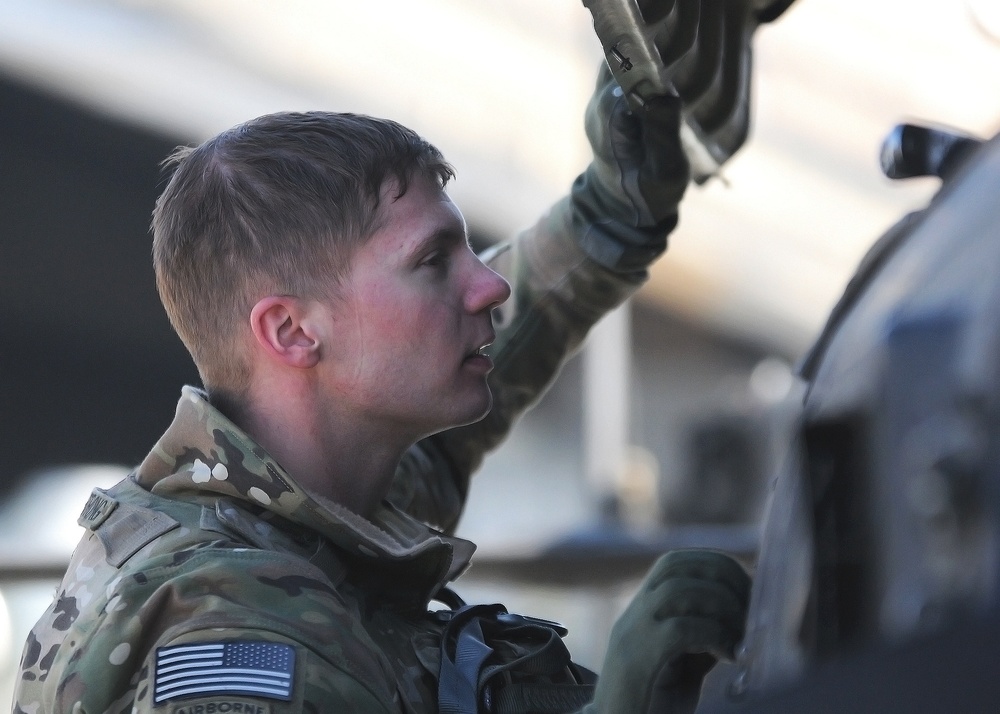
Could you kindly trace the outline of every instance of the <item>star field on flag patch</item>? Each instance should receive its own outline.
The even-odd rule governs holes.
[[[241,695],[290,701],[294,675],[295,653],[294,648],[286,644],[257,641],[232,641],[196,643],[157,648],[154,681],[154,703],[158,704],[169,700],[192,696]]]

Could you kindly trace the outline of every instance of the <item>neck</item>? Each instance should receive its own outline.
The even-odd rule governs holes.
[[[284,385],[279,391],[264,390],[239,401],[212,395],[212,402],[269,453],[301,487],[313,494],[333,501],[365,517],[370,517],[379,506],[388,491],[400,460],[413,440],[344,413],[338,408],[315,398],[315,392],[310,389],[296,389],[294,385]],[[282,396],[269,399],[269,394]]]

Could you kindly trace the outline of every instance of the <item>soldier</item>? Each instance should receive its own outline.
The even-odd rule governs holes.
[[[51,605],[25,644],[14,712],[171,712],[187,714],[323,711],[358,712],[624,712],[693,710],[704,673],[741,640],[749,584],[741,567],[721,554],[699,551],[672,552],[658,562],[615,627],[601,679],[570,662],[555,625],[506,613],[500,606],[462,606],[445,587],[466,568],[475,546],[452,535],[472,473],[521,412],[536,399],[597,319],[638,289],[675,224],[689,169],[679,142],[679,102],[665,97],[632,116],[606,72],[587,111],[587,131],[596,157],[568,195],[530,230],[480,259],[470,250],[463,216],[443,190],[453,171],[434,147],[394,122],[347,114],[279,114],[260,117],[173,156],[174,172],[154,211],[153,241],[157,286],[169,317],[200,371],[204,389],[184,388],[173,423],[130,477],[108,491],[95,490],[79,520],[87,530]],[[436,596],[453,609],[430,612],[427,603]]]

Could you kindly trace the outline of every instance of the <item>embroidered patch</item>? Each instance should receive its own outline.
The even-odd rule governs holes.
[[[171,714],[270,714],[271,710],[270,706],[256,702],[249,702],[225,699],[226,700],[213,699],[209,700],[188,700],[174,707]]]
[[[94,530],[114,511],[118,504],[115,500],[109,497],[100,489],[95,488],[90,495],[86,504],[78,519],[77,524],[90,530]]]
[[[174,699],[195,696],[203,697],[227,695],[241,695],[290,701],[294,675],[295,652],[293,647],[285,644],[256,641],[232,641],[228,642],[210,642],[157,648],[154,678],[154,703],[159,704]]]

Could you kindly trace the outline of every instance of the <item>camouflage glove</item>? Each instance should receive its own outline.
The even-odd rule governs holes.
[[[592,163],[573,185],[570,200],[573,225],[583,250],[598,263],[619,273],[642,271],[665,249],[667,235],[677,224],[677,206],[689,181],[690,169],[680,141],[681,105],[677,96],[659,96],[648,101],[642,110],[633,113],[609,69],[604,65],[601,70],[596,91],[586,109],[585,129],[595,156]]]
[[[688,714],[696,709],[703,679],[718,659],[733,659],[735,647],[743,637],[750,590],[750,579],[739,564],[724,554],[705,550],[678,550],[666,554],[655,563],[628,607],[613,627],[607,653],[592,703],[583,710],[583,714],[640,714],[647,711],[662,714]]]

